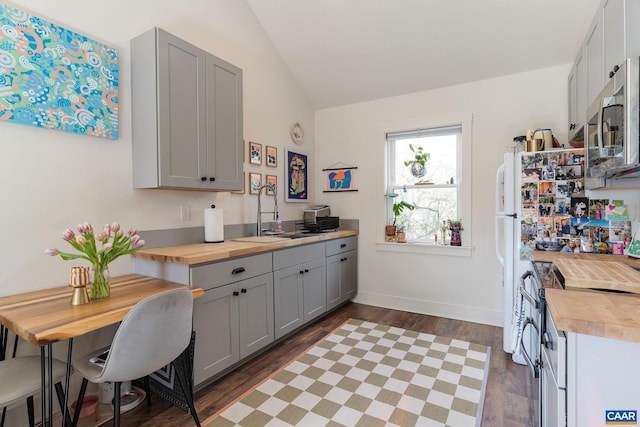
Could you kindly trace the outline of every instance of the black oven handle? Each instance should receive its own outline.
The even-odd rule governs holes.
[[[530,271],[528,271],[522,275],[519,282],[519,292],[536,310],[540,310],[541,306],[541,301],[535,298],[526,290],[525,281],[528,278],[533,277],[533,273]],[[531,279],[535,281],[535,278]]]
[[[524,343],[524,339],[525,335],[524,332],[529,325],[530,325],[534,328],[536,332],[536,336],[539,336],[539,330],[534,320],[529,316],[525,321],[522,330],[523,332],[520,338],[520,346],[522,350],[522,353],[527,363],[532,371],[534,378],[539,378],[539,367],[531,358],[527,351]]]

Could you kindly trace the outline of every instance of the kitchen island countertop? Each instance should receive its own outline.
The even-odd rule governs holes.
[[[611,293],[598,291],[582,290],[552,289],[546,288],[545,293],[546,301],[558,329],[567,332],[571,332],[627,341],[640,342],[640,295]],[[623,263],[635,268],[640,268],[640,260],[627,256],[592,254],[571,254],[555,252],[532,251],[532,260],[551,262],[558,257],[569,257],[573,259],[592,261],[610,261]]]
[[[359,232],[352,230],[340,230],[334,232],[316,233],[306,237],[293,239],[275,236],[256,237],[249,239],[245,238],[229,239],[219,243],[201,243],[139,250],[133,253],[131,257],[166,263],[172,263],[192,265],[224,260],[231,258],[250,255],[303,245],[352,236],[356,236]]]

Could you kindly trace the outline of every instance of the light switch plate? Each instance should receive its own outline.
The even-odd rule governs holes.
[[[180,220],[185,221],[190,220],[191,218],[191,213],[190,206],[188,205],[181,205],[180,208]]]

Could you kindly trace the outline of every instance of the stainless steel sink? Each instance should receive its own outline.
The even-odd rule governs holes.
[[[281,236],[284,237],[291,239],[295,239],[308,237],[312,237],[316,235],[317,234],[305,233],[296,233],[292,234],[286,234]]]

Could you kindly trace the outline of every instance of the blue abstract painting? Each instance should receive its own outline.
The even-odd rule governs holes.
[[[0,120],[111,139],[118,139],[118,51],[113,48],[15,7],[0,3]]]

